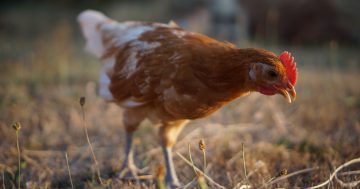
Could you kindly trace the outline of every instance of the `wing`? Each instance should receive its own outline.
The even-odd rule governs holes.
[[[140,30],[140,27],[150,27],[153,29],[145,30],[135,39],[129,40],[113,49],[109,48],[109,51],[112,55],[105,59],[114,58],[115,61],[113,69],[113,73],[110,74],[111,82],[109,86],[110,91],[114,99],[121,105],[128,107],[138,106],[154,102],[162,98],[163,91],[173,85],[175,79],[179,73],[178,72],[184,68],[190,56],[189,52],[182,50],[186,48],[186,44],[181,37],[183,30],[179,29],[175,29],[170,26],[159,24],[155,24],[139,23],[132,28],[136,31]],[[129,32],[133,32],[131,28]]]
[[[158,28],[173,28],[178,26],[170,21],[170,25],[155,23],[131,22],[125,22],[119,23],[107,17],[103,14],[97,11],[91,10],[87,10],[79,14],[78,18],[83,34],[86,39],[86,50],[101,59],[103,63],[99,78],[100,86],[99,94],[105,99],[111,101],[115,101],[126,106],[135,106],[143,104],[143,102],[136,102],[139,100],[144,101],[144,99],[148,100],[153,94],[149,96],[148,92],[153,86],[154,81],[160,79],[161,75],[158,71],[152,71],[157,69],[164,70],[165,66],[156,62],[153,53],[160,45],[161,39],[149,41],[140,38],[141,36]],[[146,66],[140,66],[144,60],[149,62]],[[163,53],[162,57],[167,56]]]
[[[135,106],[143,104],[134,101],[135,98],[134,93],[139,94],[135,89],[138,84],[141,89],[144,93],[145,88],[142,88],[149,79],[142,81],[141,80],[139,75],[134,73],[141,72],[140,64],[142,64],[144,57],[153,54],[158,47],[160,47],[161,43],[157,41],[151,41],[142,40],[141,36],[154,30],[159,27],[170,28],[174,26],[156,23],[130,22],[125,22],[119,23],[109,19],[97,25],[97,31],[100,32],[101,42],[101,48],[103,49],[100,54],[103,64],[100,74],[100,95],[105,99],[111,101],[115,101],[125,106]],[[149,68],[156,67],[151,61],[148,66]],[[153,77],[157,77],[155,73]],[[137,77],[136,81],[133,80]]]

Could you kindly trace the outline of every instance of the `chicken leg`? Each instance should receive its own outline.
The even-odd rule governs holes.
[[[126,133],[125,144],[125,157],[122,163],[119,174],[118,174],[120,178],[129,178],[136,179],[138,175],[142,173],[142,171],[138,169],[134,162],[133,153],[133,135],[134,133],[138,128],[141,122],[144,118],[140,112],[133,109],[129,110],[124,111],[124,124]]]
[[[188,121],[189,120],[178,120],[180,121],[167,122],[162,124],[160,128],[159,133],[161,139],[161,143],[163,151],[166,169],[166,173],[165,180],[167,186],[171,188],[175,188],[180,186],[180,183],[176,174],[175,168],[173,164],[172,155],[172,148],[176,142],[176,140],[182,129]]]
[[[137,167],[134,162],[133,153],[132,141],[133,139],[133,133],[131,132],[127,132],[126,135],[125,153],[125,157],[123,161],[120,169],[119,176],[121,178],[132,178],[136,179],[140,172],[140,171]]]

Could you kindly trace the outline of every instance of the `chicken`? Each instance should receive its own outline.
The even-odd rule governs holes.
[[[278,56],[266,50],[253,48],[240,49],[229,43],[219,41],[197,33],[185,31],[172,22],[168,24],[137,22],[117,22],[96,11],[86,10],[77,17],[86,40],[86,50],[93,54],[103,62],[99,80],[99,94],[107,101],[115,103],[124,109],[124,118],[123,122],[126,133],[125,157],[119,174],[124,177],[126,172],[135,177],[139,172],[133,161],[132,146],[133,134],[144,119],[148,119],[159,126],[159,136],[164,155],[166,170],[165,180],[169,187],[178,187],[179,183],[172,160],[172,149],[180,132],[189,120],[205,117],[222,107],[231,101],[252,92],[259,92],[265,95],[281,94],[289,102],[295,99],[296,93],[294,88],[297,77],[296,63],[290,53],[285,52]]]

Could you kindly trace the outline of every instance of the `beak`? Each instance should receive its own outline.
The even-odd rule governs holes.
[[[293,100],[294,102],[296,98],[296,92],[294,87],[289,81],[288,83],[284,85],[286,86],[279,87],[281,86],[277,87],[275,86],[276,90],[277,89],[279,94],[281,94],[290,104]]]

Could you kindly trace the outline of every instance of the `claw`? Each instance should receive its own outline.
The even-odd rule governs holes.
[[[118,172],[118,177],[124,179],[137,179],[137,178],[139,174],[138,174],[139,172],[137,168],[128,167],[124,167],[126,168],[121,169],[119,173]]]
[[[148,167],[146,167],[141,169],[137,168],[134,164],[132,165],[123,165],[118,174],[117,173],[117,177],[121,178],[122,179],[136,180],[139,179],[139,176],[147,175],[146,172],[148,171]]]

